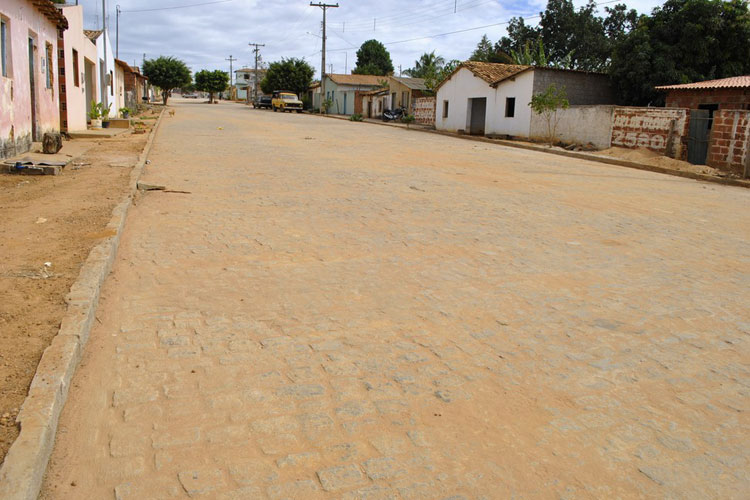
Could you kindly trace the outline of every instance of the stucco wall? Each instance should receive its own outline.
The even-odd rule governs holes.
[[[33,140],[40,140],[45,132],[59,131],[58,74],[57,51],[57,27],[26,0],[3,0],[0,4],[0,15],[7,20],[8,28],[7,39],[10,47],[8,77],[0,77],[0,157],[6,157],[28,151]],[[35,47],[34,56],[35,91],[37,135],[32,139],[31,108],[32,104],[29,75],[29,62],[28,41],[30,33],[34,38]],[[48,43],[52,46],[52,68],[47,67],[45,48]],[[51,89],[46,86],[46,71],[51,71],[52,80]]]
[[[97,64],[97,47],[83,34],[83,6],[67,6],[62,9],[70,27],[64,33],[65,75],[67,125],[68,131],[81,131],[87,129],[87,115],[91,104],[86,102],[85,60],[88,59],[92,63]],[[78,86],[75,85],[73,54],[74,48],[78,53]],[[97,81],[95,80],[92,95],[98,95]]]
[[[566,143],[592,144],[599,149],[605,149],[611,146],[613,112],[615,107],[611,105],[593,105],[589,106],[572,106],[567,109],[558,110],[559,121],[556,129],[556,138]],[[531,138],[546,140],[548,135],[547,122],[542,115],[532,114],[531,125]]]
[[[96,65],[97,77],[97,82],[101,82],[100,74],[101,68],[101,63],[104,59],[105,47],[106,43],[106,68],[107,72],[112,72],[112,82],[113,87],[108,85],[106,88],[106,98],[103,100],[105,109],[110,103],[110,117],[115,117],[119,115],[119,108],[116,101],[116,97],[113,90],[117,89],[117,77],[115,67],[114,53],[110,43],[108,33],[104,33],[96,39],[97,55],[97,61]],[[101,99],[101,88],[98,88],[99,92],[96,94],[98,103]]]
[[[509,135],[528,138],[532,111],[528,104],[531,99],[534,78],[532,71],[527,71],[501,83],[496,90],[485,81],[477,77],[468,69],[462,68],[440,87],[437,94],[435,127],[439,130],[460,131],[469,131],[469,99],[486,97],[487,101],[485,128],[485,134]],[[506,98],[515,97],[515,112],[513,117],[505,117]],[[448,118],[443,117],[444,101],[449,101]]]

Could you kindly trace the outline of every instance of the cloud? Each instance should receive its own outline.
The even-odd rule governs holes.
[[[253,65],[254,57],[249,42],[265,43],[261,50],[262,60],[269,62],[285,57],[304,58],[320,72],[322,9],[310,6],[306,0],[238,0],[186,8],[144,11],[209,2],[212,0],[119,0],[121,8],[119,23],[119,47],[120,59],[140,65],[144,52],[147,59],[169,54],[183,60],[195,71],[202,69],[228,69],[230,55],[237,59],[234,68]],[[424,38],[445,33],[501,23],[515,16],[530,17],[544,10],[546,2],[534,0],[514,0],[503,2],[494,0],[339,0],[339,8],[327,9],[327,63],[336,73],[350,72],[355,65],[357,48],[366,40],[374,38],[386,44],[396,68],[407,69],[424,52],[433,50],[447,59],[467,59],[481,37],[485,32],[493,42],[506,33],[504,24],[454,34]],[[101,0],[79,0],[84,9],[86,28],[101,27]],[[109,1],[107,5],[108,28],[113,46],[116,40],[116,3]],[[640,12],[648,12],[661,3],[653,0],[636,0],[624,3]],[[574,0],[577,7],[583,4],[583,0]],[[529,19],[530,24],[536,24],[537,19]]]

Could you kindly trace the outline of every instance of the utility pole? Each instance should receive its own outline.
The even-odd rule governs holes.
[[[312,3],[311,1],[310,6],[319,7],[323,10],[323,20],[322,52],[321,75],[321,108],[323,102],[326,98],[325,83],[326,51],[326,12],[328,8],[338,8],[339,4]]]
[[[254,103],[257,99],[258,81],[258,65],[259,53],[260,47],[264,47],[266,44],[250,43],[249,42],[248,46],[254,46],[255,58],[254,86],[253,93],[253,97]],[[250,99],[250,94],[248,88],[247,97],[247,102],[249,105]]]
[[[119,58],[119,19],[121,11],[120,6],[116,4],[116,58],[120,59]]]
[[[231,55],[230,55],[228,59],[224,59],[229,61],[230,63],[230,97],[231,99],[235,99],[234,93],[233,82],[233,61],[234,61],[238,60]]]

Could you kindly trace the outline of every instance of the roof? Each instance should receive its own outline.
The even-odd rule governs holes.
[[[368,96],[372,96],[382,94],[386,94],[390,91],[389,90],[388,88],[378,88],[376,89],[362,92],[361,95]]]
[[[68,22],[62,12],[55,3],[50,0],[31,0],[31,2],[37,9],[40,12],[52,22],[56,25],[57,28],[64,30],[68,28]]]
[[[661,86],[654,87],[657,90],[700,90],[709,89],[732,88],[750,88],[750,75],[745,75],[719,79],[685,84]]]
[[[424,78],[408,77],[397,77],[393,76],[392,79],[404,85],[412,90],[427,90]]]
[[[126,62],[119,59],[115,59],[115,63],[120,66],[124,69],[131,73],[134,73],[134,71]]]
[[[90,39],[94,43],[103,32],[103,30],[86,30],[84,29],[83,31],[86,37]]]
[[[384,76],[373,75],[345,74],[327,74],[328,77],[334,82],[341,85],[366,86],[381,86],[380,82],[388,78]]]
[[[520,65],[514,65],[498,63],[491,63],[472,61],[464,61],[444,80],[439,84],[435,90],[439,89],[444,83],[451,79],[454,74],[463,68],[467,69],[472,72],[475,76],[485,81],[491,86],[496,86],[503,81],[525,71],[533,68],[532,66]]]

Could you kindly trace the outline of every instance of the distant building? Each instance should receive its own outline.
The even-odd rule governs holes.
[[[118,104],[115,94],[115,90],[118,86],[114,54],[110,42],[108,33],[101,30],[84,30],[84,34],[93,42],[96,44],[97,49],[98,67],[97,71],[99,93],[96,97],[97,102],[101,102],[106,109],[109,105],[109,116],[114,117],[118,116],[119,110]],[[106,53],[106,65],[105,62],[105,51]]]
[[[364,75],[351,74],[349,75],[343,74],[326,74],[324,85],[326,95],[324,98],[320,92],[313,95],[318,100],[313,102],[313,108],[320,108],[321,104],[321,99],[330,99],[332,104],[328,112],[333,114],[350,115],[355,114],[355,99],[358,92],[373,90],[383,87],[388,78],[387,76]]]
[[[503,135],[519,137],[531,137],[532,110],[529,104],[533,95],[545,91],[552,83],[558,88],[565,88],[570,105],[586,105],[611,104],[615,102],[608,76],[603,74],[553,68],[468,61],[463,63],[445,80],[437,87],[435,125],[437,129],[477,135]]]
[[[49,0],[3,0],[0,4],[0,157],[4,158],[27,152],[34,141],[41,141],[45,132],[58,132],[60,128],[60,105],[58,81],[58,30],[65,31],[69,23],[54,3]]]
[[[260,83],[266,75],[266,70],[260,68],[257,72],[257,76],[255,69],[247,68],[242,68],[234,71],[235,77],[236,98],[240,100],[247,100],[249,91],[250,98],[252,99],[256,81],[258,85],[258,95],[262,95],[262,90],[260,90]]]

